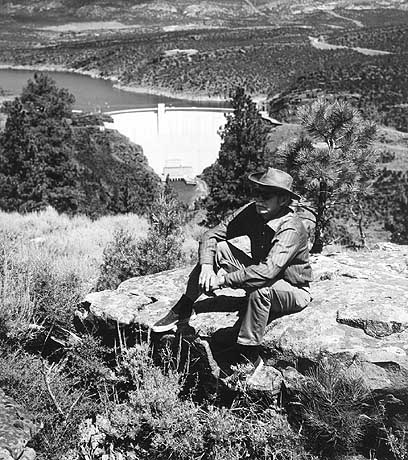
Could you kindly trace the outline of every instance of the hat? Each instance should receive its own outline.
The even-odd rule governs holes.
[[[293,198],[299,200],[301,197],[292,191],[293,179],[291,175],[281,170],[269,167],[267,171],[252,173],[248,176],[249,180],[259,185],[285,191],[289,193]]]

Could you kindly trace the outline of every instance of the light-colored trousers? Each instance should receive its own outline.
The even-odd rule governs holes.
[[[279,317],[300,311],[310,303],[311,299],[308,287],[297,287],[282,279],[279,279],[260,289],[247,289],[246,305],[240,315],[237,325],[239,329],[236,343],[247,346],[256,346],[262,343],[266,327],[271,321]],[[250,257],[228,242],[224,241],[218,243],[214,263],[214,270],[216,274],[221,268],[229,273],[255,263]],[[198,263],[191,273],[187,285],[186,296],[195,301],[200,295],[198,284],[201,267]]]

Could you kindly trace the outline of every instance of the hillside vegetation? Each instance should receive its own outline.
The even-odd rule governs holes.
[[[115,79],[120,85],[187,97],[210,97],[226,99],[233,88],[241,85],[250,95],[272,98],[271,109],[273,116],[291,121],[298,105],[325,93],[350,100],[369,117],[400,130],[408,130],[406,112],[407,96],[407,36],[408,10],[399,2],[371,3],[368,8],[364,2],[338,1],[336,9],[321,2],[306,1],[293,6],[285,2],[254,2],[218,1],[195,4],[182,0],[171,4],[164,2],[86,2],[61,2],[50,5],[45,1],[32,6],[23,2],[16,5],[7,1],[8,19],[3,18],[4,26],[0,35],[0,63],[12,66],[46,67],[52,69],[67,69]],[[323,37],[327,43],[350,47],[346,49],[315,49],[309,37]],[[391,52],[387,55],[368,55],[352,50],[359,47]],[[39,15],[22,28],[18,20],[29,10]],[[50,25],[50,16],[59,17],[56,25]],[[71,17],[74,22],[68,23],[67,15]]]
[[[365,48],[391,52],[387,55],[376,55],[368,56],[352,49],[322,50],[320,59],[312,59],[313,65],[296,77],[280,94],[276,95],[270,92],[269,110],[273,116],[289,121],[293,121],[298,107],[322,95],[335,97],[351,101],[357,107],[367,116],[381,123],[404,131],[408,131],[408,121],[406,107],[408,96],[407,90],[408,86],[407,74],[408,66],[408,29],[406,25],[402,26],[379,27],[367,29],[362,29],[328,35],[327,42],[355,48]]]
[[[26,408],[45,425],[29,444],[36,449],[38,460],[103,459],[109,455],[116,460],[121,458],[147,460],[232,459],[239,460],[250,458],[255,460],[276,459],[311,460],[336,458],[339,453],[352,453],[378,450],[383,455],[378,458],[404,460],[397,453],[407,448],[403,431],[392,426],[393,421],[385,420],[379,407],[374,414],[368,413],[364,398],[369,397],[361,377],[345,376],[337,365],[323,362],[315,375],[310,373],[300,384],[302,399],[291,416],[271,397],[245,391],[215,394],[203,400],[195,374],[189,377],[187,372],[164,346],[160,360],[154,360],[146,342],[133,345],[123,344],[110,350],[96,338],[85,333],[78,336],[72,325],[73,314],[84,295],[94,288],[103,267],[108,269],[111,260],[133,263],[130,247],[146,235],[147,221],[134,215],[106,217],[93,221],[83,216],[71,218],[49,209],[40,213],[16,214],[0,213],[0,293],[2,300],[0,315],[0,387]],[[131,235],[127,240],[117,235]]]
[[[113,130],[105,130],[103,122],[107,118],[100,114],[85,114],[72,112],[74,98],[67,90],[57,88],[55,82],[45,74],[36,73],[33,80],[29,80],[19,97],[4,103],[2,110],[7,118],[4,128],[0,133],[0,187],[1,193],[0,206],[3,210],[24,212],[43,209],[50,204],[60,212],[83,213],[94,217],[109,213],[132,212],[145,213],[158,195],[161,187],[160,178],[154,173],[140,147],[129,142],[126,137]]]

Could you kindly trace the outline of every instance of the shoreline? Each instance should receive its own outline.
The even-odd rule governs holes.
[[[158,88],[142,86],[132,86],[122,85],[118,83],[114,83],[112,87],[125,91],[135,93],[142,93],[166,97],[176,99],[183,100],[187,100],[201,102],[228,102],[228,100],[220,97],[210,96],[201,95],[192,93],[184,92],[176,92],[163,88]]]
[[[195,101],[200,102],[215,102],[217,103],[228,102],[228,98],[224,98],[186,92],[176,92],[168,89],[155,87],[139,86],[121,85],[118,77],[114,75],[108,76],[100,76],[97,71],[87,70],[81,70],[69,68],[59,65],[39,65],[35,66],[31,65],[15,65],[0,63],[0,70],[18,70],[27,71],[50,72],[56,72],[76,74],[86,76],[111,82],[113,87],[122,91],[136,93],[142,93],[166,97],[174,99]],[[257,95],[252,97],[254,101],[260,100],[267,97],[263,95]]]

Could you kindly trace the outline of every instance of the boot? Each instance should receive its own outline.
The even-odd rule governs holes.
[[[164,317],[157,321],[152,327],[152,331],[156,333],[160,333],[167,332],[174,329],[177,325],[188,323],[193,313],[193,306],[194,302],[190,298],[183,294],[179,300]]]

